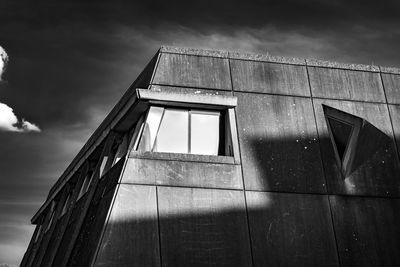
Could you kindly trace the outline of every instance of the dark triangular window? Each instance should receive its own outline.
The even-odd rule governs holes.
[[[340,158],[342,160],[345,153],[348,142],[349,142],[353,127],[351,124],[332,118],[328,118],[328,120],[336,148]]]
[[[323,104],[323,109],[328,128],[329,134],[334,151],[338,166],[342,173],[344,177],[348,176],[351,172],[353,168],[353,164],[356,146],[363,119],[353,115],[331,107]]]

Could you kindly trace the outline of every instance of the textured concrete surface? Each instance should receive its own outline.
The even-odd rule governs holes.
[[[59,219],[47,234],[43,234],[37,243],[30,243],[22,266],[48,266],[54,256],[53,264],[74,266],[78,262],[95,262],[97,266],[130,266],[134,264],[142,266],[216,266],[339,266],[381,266],[398,266],[399,224],[400,171],[398,155],[400,140],[399,69],[374,66],[299,59],[234,52],[168,47],[162,47],[142,74],[130,88],[73,161],[50,192],[48,199],[34,218],[38,223],[43,214],[46,218],[43,227],[48,223],[47,211],[54,198],[59,199],[67,183],[80,184],[82,179],[77,171],[102,151],[103,143],[112,130],[122,132],[127,130],[137,116],[135,112],[143,112],[146,104],[137,105],[136,88],[143,88],[156,92],[210,96],[238,96],[238,105],[230,114],[236,114],[237,130],[240,146],[236,148],[236,157],[158,154],[133,152],[123,162],[123,173],[110,183],[106,175],[103,182],[93,185],[94,198],[88,198],[86,194],[71,206],[68,222]],[[357,158],[355,171],[345,178],[340,172],[328,134],[322,103],[366,119],[355,147]],[[232,115],[230,124],[234,125],[235,121]]]
[[[230,60],[233,86],[234,91],[242,91],[266,93],[290,95],[310,96],[310,91],[307,76],[306,67],[293,65],[271,63],[240,60]]]

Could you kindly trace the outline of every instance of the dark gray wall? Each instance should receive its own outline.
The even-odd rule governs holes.
[[[109,191],[104,197],[94,198],[91,205],[99,212],[87,215],[72,252],[76,259],[69,259],[69,265],[92,261],[97,266],[255,266],[399,266],[398,255],[400,251],[400,219],[398,215],[400,190],[399,146],[400,142],[400,71],[395,69],[253,55],[226,52],[171,48],[161,48],[149,86],[149,90],[190,94],[222,95],[237,95],[238,105],[235,109],[240,155],[236,161],[220,157],[189,157],[169,154],[132,152],[127,159],[119,181],[108,184]],[[357,169],[347,177],[342,177],[337,165],[322,109],[322,103],[363,118],[372,125],[360,143]],[[63,236],[64,241],[55,255],[56,264],[63,259],[63,247],[68,246],[69,232],[73,232],[73,223],[79,216],[80,208],[78,202]],[[87,246],[95,247],[97,251],[86,254],[78,250]]]

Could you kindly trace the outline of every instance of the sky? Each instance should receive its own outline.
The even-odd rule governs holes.
[[[296,0],[258,1],[161,1],[72,1],[40,0],[36,1],[0,0],[0,91],[0,267],[19,265],[34,229],[30,224],[30,219],[44,201],[49,190],[90,136],[161,45],[167,45],[263,53],[268,53],[273,55],[400,67],[400,1],[343,1],[316,0],[300,1]]]

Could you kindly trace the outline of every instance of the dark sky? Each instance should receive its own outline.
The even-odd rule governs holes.
[[[19,265],[33,231],[30,219],[45,199],[50,188],[101,121],[161,45],[170,45],[229,50],[236,50],[277,55],[389,66],[400,66],[400,1],[300,1],[290,0],[268,1],[183,1],[122,1],[32,1],[0,0],[0,46],[4,48],[10,58],[0,84],[0,120],[13,113],[6,113],[4,107],[9,107],[20,120],[13,131],[0,126],[0,264]],[[22,118],[38,126],[41,131],[30,131],[28,126],[23,127]]]

